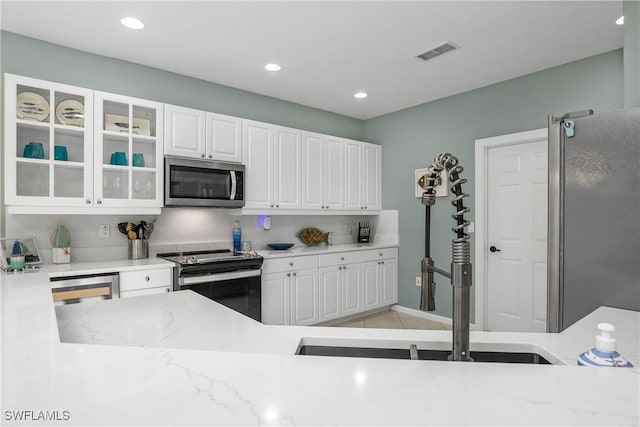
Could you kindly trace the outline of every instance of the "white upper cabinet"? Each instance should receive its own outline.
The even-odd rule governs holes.
[[[325,136],[318,134],[307,132],[302,132],[302,207],[305,209],[324,209],[324,182],[323,184],[325,160],[323,155],[325,147]]]
[[[206,158],[206,126],[205,122],[207,114],[203,111],[177,106],[165,104],[165,154],[176,156],[196,158]]]
[[[344,208],[344,181],[345,175],[344,168],[344,144],[341,139],[308,132],[302,132],[302,170],[303,178],[302,205],[304,209],[317,209],[324,210],[331,209],[338,210]]]
[[[364,210],[362,189],[363,169],[363,143],[356,141],[345,141],[345,147],[346,155],[345,159],[346,163],[346,178],[344,183],[345,193],[345,209],[354,210]]]
[[[93,205],[93,94],[91,90],[53,83],[9,74],[5,74],[4,81],[5,100],[4,105],[5,116],[4,125],[5,203],[9,206],[55,206],[72,207]]]
[[[266,209],[273,208],[274,149],[273,130],[273,126],[265,123],[243,120],[242,123],[242,144],[243,162],[245,166],[245,208],[253,208]]]
[[[301,194],[302,185],[301,172],[302,148],[301,131],[254,121],[243,120],[243,162],[246,168],[245,177],[245,209],[298,210],[302,207]]]
[[[377,145],[272,125],[243,120],[243,158],[247,169],[245,213],[258,213],[255,209],[268,209],[272,213],[295,213],[354,214],[377,213],[381,208],[381,147]]]
[[[6,203],[11,213],[60,214],[103,214],[107,213],[158,214],[163,203],[162,168],[163,104],[7,74],[5,74],[5,185]]]
[[[275,164],[273,170],[275,172],[274,181],[274,204],[277,209],[300,209],[302,205],[301,198],[302,179],[301,170],[302,152],[301,131],[299,130],[277,126],[274,128],[275,152]]]
[[[345,142],[346,150],[346,178],[344,187],[346,196],[345,208],[350,210],[373,211],[379,211],[381,208],[381,147],[378,145],[348,140]]]
[[[367,143],[363,143],[363,166],[362,171],[363,175],[362,182],[363,208],[371,210],[381,210],[381,146]]]
[[[94,194],[96,205],[108,207],[138,207],[159,208],[163,206],[163,108],[163,104],[151,101],[95,91],[94,164]]]
[[[220,161],[238,163],[242,161],[241,119],[234,117],[207,112],[206,115],[206,130],[207,152],[207,158]]]
[[[165,104],[165,147],[164,151],[166,155],[213,160],[237,163],[241,162],[241,119],[234,117],[172,105]]]

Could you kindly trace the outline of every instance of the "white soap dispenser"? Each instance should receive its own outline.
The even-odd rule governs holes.
[[[596,347],[588,351],[581,354],[578,359],[578,366],[609,367],[634,367],[631,363],[622,357],[616,350],[616,339],[611,335],[615,330],[614,326],[608,323],[599,323],[597,327],[601,334],[596,337]]]

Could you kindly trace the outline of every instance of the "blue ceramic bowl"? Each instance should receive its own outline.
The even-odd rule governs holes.
[[[285,250],[290,248],[294,246],[294,244],[292,243],[271,243],[266,245],[269,247],[275,250]]]

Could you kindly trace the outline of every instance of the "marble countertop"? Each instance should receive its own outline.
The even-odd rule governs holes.
[[[0,275],[0,304],[2,324],[2,425],[455,425],[638,425],[640,421],[640,313],[602,307],[560,334],[471,332],[472,347],[517,345],[536,348],[563,364],[553,366],[298,356],[294,354],[300,342],[353,342],[392,346],[415,343],[421,348],[449,345],[451,331],[429,331],[280,326],[263,325],[189,291],[59,307],[60,330],[50,294],[47,271],[26,274]],[[604,369],[575,367],[577,355],[593,346],[597,322],[607,321],[617,326],[618,350],[636,366],[631,369]],[[43,410],[63,420],[43,423]]]

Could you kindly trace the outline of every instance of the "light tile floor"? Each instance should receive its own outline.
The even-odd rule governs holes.
[[[364,317],[350,320],[345,322],[333,325],[331,326],[341,327],[364,328],[406,329],[441,330],[451,330],[451,325],[445,324],[430,320],[391,310],[387,310]]]

